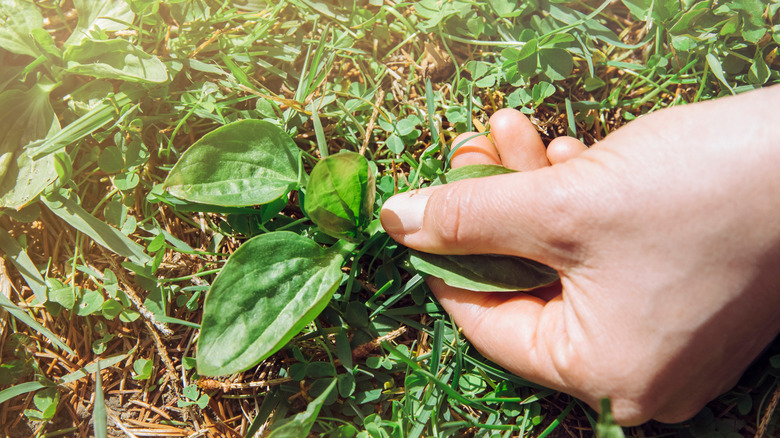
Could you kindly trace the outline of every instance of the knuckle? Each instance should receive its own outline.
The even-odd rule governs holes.
[[[474,221],[467,218],[468,212],[475,209],[472,185],[455,183],[446,189],[436,191],[432,196],[432,202],[428,203],[429,208],[433,208],[437,211],[426,212],[426,215],[432,218],[431,225],[431,231],[442,245],[460,248],[471,244],[474,225]]]

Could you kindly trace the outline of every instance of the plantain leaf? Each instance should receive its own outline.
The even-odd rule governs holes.
[[[291,232],[275,232],[257,236],[244,243],[231,256],[213,283],[205,299],[197,355],[197,372],[206,376],[226,375],[245,370],[276,352],[322,311],[339,285],[342,275],[340,269],[344,259],[338,252],[325,250],[311,240]]]
[[[43,17],[38,7],[32,2],[21,0],[4,0],[0,2],[0,47],[13,53],[32,56],[37,58],[41,53],[36,45],[32,32],[37,29],[43,29]]]
[[[440,278],[449,286],[483,292],[505,292],[527,290],[550,284],[558,279],[557,271],[535,261],[517,257],[500,255],[442,255],[425,253],[412,250],[410,254],[410,262],[417,271]]]
[[[375,197],[375,178],[365,157],[354,152],[343,151],[320,160],[311,172],[304,201],[304,210],[321,231],[334,237],[354,240],[373,218],[373,209]]]
[[[121,0],[73,0],[73,4],[77,11],[78,17],[77,25],[64,45],[65,46],[77,45],[83,39],[93,32],[104,31],[102,32],[123,30],[131,26],[135,16],[131,10],[128,2]]]
[[[0,208],[6,207],[19,209],[31,203],[45,187],[57,178],[53,156],[32,159],[22,147],[29,143],[55,133],[59,130],[59,124],[49,101],[49,94],[54,87],[48,84],[37,84],[27,91],[9,90],[0,94]]]
[[[268,203],[284,195],[297,185],[300,166],[300,151],[292,140],[283,130],[269,122],[257,120],[245,120],[226,125],[209,133],[195,143],[184,153],[166,178],[163,187],[172,195],[191,202],[223,206],[248,206]]]
[[[68,72],[92,76],[97,78],[116,79],[141,83],[161,83],[168,81],[168,75],[164,64],[157,57],[147,53],[125,40],[120,39],[106,40],[83,39],[79,45],[68,47],[64,55]]]

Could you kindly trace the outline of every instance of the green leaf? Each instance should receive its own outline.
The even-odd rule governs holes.
[[[726,79],[721,63],[715,55],[709,52],[706,56],[707,63],[715,76],[732,94],[736,94],[733,89]]]
[[[42,199],[43,203],[55,214],[75,228],[90,237],[97,243],[118,255],[127,258],[133,262],[142,265],[152,259],[144,252],[144,248],[124,235],[120,231],[101,221],[82,208],[77,201],[71,198],[69,193],[65,191],[60,191],[52,194]]]
[[[41,53],[36,44],[32,34],[34,30],[43,28],[43,18],[38,7],[33,2],[22,0],[3,0],[0,4],[0,47],[16,54],[27,55],[37,58]]]
[[[310,431],[316,420],[323,405],[329,394],[333,391],[336,386],[336,379],[333,379],[329,386],[314,400],[308,405],[306,410],[296,415],[289,421],[271,431],[267,438],[298,438],[308,436]]]
[[[46,285],[44,280],[37,268],[25,251],[13,237],[5,230],[0,227],[0,251],[11,260],[15,267],[25,280],[34,293],[37,300],[41,303],[46,302]]]
[[[441,278],[448,286],[483,292],[503,292],[527,290],[550,284],[558,279],[557,272],[551,268],[531,260],[511,256],[497,255],[443,255],[431,254],[410,250],[410,263],[419,272]]]
[[[102,295],[100,292],[93,290],[85,290],[79,297],[76,302],[77,315],[84,316],[92,314],[102,309],[102,307],[104,300]]]
[[[148,54],[125,40],[120,39],[106,40],[99,40],[85,39],[77,46],[69,46],[66,50],[64,56],[68,72],[92,76],[97,78],[118,79],[132,82],[147,83],[160,83],[168,81],[168,75],[164,64],[155,56]]]
[[[103,316],[108,320],[112,320],[121,314],[125,307],[117,300],[110,299],[103,302],[101,311]]]
[[[540,50],[539,57],[539,62],[543,73],[552,81],[562,80],[567,78],[572,72],[574,65],[572,56],[566,50],[558,48],[544,48]]]
[[[548,82],[542,81],[533,86],[532,93],[532,99],[534,102],[534,106],[538,106],[548,97],[552,96],[555,92],[555,86]]]
[[[133,362],[133,369],[137,376],[133,376],[133,380],[145,380],[150,378],[153,371],[154,364],[151,359],[146,359],[140,358]]]
[[[76,295],[75,297],[73,286],[69,285],[65,285],[58,281],[50,279],[51,285],[49,292],[49,301],[56,303],[63,307],[63,308],[71,310],[75,306],[76,300]]]
[[[395,154],[401,154],[404,150],[405,146],[403,140],[399,136],[395,134],[391,134],[391,135],[387,137],[385,144],[389,150]]]
[[[37,409],[42,412],[44,418],[52,418],[53,416],[60,398],[57,388],[52,387],[42,389],[35,394],[33,398],[33,402]]]
[[[77,11],[78,19],[77,25],[68,39],[65,43],[65,46],[77,45],[83,39],[92,33],[99,30],[105,32],[122,30],[128,28],[133,21],[135,16],[130,9],[129,4],[122,0],[74,0],[73,3]]]
[[[57,175],[54,163],[54,157],[46,157],[36,160],[32,160],[23,146],[59,131],[59,124],[48,98],[53,86],[38,84],[26,91],[10,90],[0,93],[0,208],[7,207],[19,209],[33,201],[43,189],[56,179]]]
[[[124,166],[124,158],[120,149],[116,146],[111,145],[106,147],[99,155],[97,163],[100,169],[107,173],[112,174],[120,172]]]
[[[201,330],[198,342],[197,369],[199,374],[209,376],[230,374],[248,369],[280,349],[323,310],[340,283],[343,258],[338,252],[325,250],[311,240],[291,232],[275,232],[257,236],[243,244],[230,258],[213,283],[205,299]]]
[[[770,76],[770,71],[763,57],[763,54],[761,50],[757,49],[755,57],[749,71],[748,76],[749,81],[754,84],[758,85],[762,85],[767,82]]]
[[[134,348],[127,353],[112,356],[105,359],[99,359],[80,369],[66,375],[57,381],[58,384],[64,385],[86,377],[90,374],[94,373],[98,371],[98,365],[100,365],[100,369],[105,369],[115,365],[125,360],[134,350]]]
[[[0,391],[0,404],[17,396],[31,392],[46,387],[42,383],[36,382],[26,382],[13,386],[2,391]]]
[[[524,8],[519,8],[518,2],[515,0],[489,0],[488,2],[489,4],[497,14],[499,17],[506,18],[510,18],[522,14]]]
[[[75,142],[88,135],[120,116],[119,109],[131,103],[134,98],[137,97],[137,93],[132,93],[132,97],[125,93],[121,92],[115,95],[109,96],[78,119],[65,127],[54,135],[49,135],[43,143],[35,147],[32,156],[36,160]]]
[[[609,398],[601,398],[601,413],[595,428],[596,436],[598,438],[624,438],[624,433],[621,427],[615,422],[611,409],[611,404]]]
[[[511,173],[515,173],[516,171],[500,165],[484,164],[477,164],[473,165],[468,165],[452,169],[445,174],[443,179],[445,183],[450,183],[464,179],[484,177]]]
[[[653,4],[653,0],[621,0],[622,2],[629,10],[635,18],[641,21],[646,21],[650,19],[651,9]]]
[[[20,321],[42,334],[62,350],[70,354],[74,355],[77,354],[64,343],[51,331],[39,323],[22,309],[17,306],[4,295],[0,293],[0,306]]]
[[[375,178],[365,157],[357,153],[343,150],[339,153],[330,156],[319,161],[312,171],[307,187],[304,205],[307,214],[321,231],[332,236],[354,241],[373,218],[373,209],[375,198]]]
[[[206,135],[191,146],[181,157],[169,174],[164,183],[164,188],[173,195],[188,201],[221,206],[248,206],[268,203],[282,196],[297,185],[300,163],[300,151],[290,137],[280,128],[266,121],[244,120],[220,127]]]
[[[107,416],[104,393],[102,385],[102,377],[100,371],[101,369],[99,359],[97,360],[97,369],[95,373],[95,382],[96,386],[95,391],[95,396],[93,408],[93,429],[95,438],[107,438]]]

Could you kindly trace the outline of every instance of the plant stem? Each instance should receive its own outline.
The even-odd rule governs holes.
[[[344,259],[348,259],[351,254],[355,251],[359,244],[354,242],[350,242],[341,238],[340,240],[331,247],[330,250],[339,253]]]

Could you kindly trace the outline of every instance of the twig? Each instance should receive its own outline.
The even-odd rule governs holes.
[[[379,112],[379,106],[382,102],[385,96],[385,91],[380,88],[378,92],[374,107],[366,130],[364,140],[360,150],[360,155],[364,155],[367,149],[368,144],[370,140],[371,134],[373,130],[375,122]]]
[[[275,386],[292,381],[293,379],[289,377],[281,377],[281,378],[258,381],[254,382],[240,383],[236,383],[222,382],[212,379],[203,378],[197,381],[197,385],[201,388],[207,390],[220,390],[224,392],[232,390],[240,390],[256,388],[261,388]]]
[[[113,420],[115,426],[123,432],[130,438],[139,438],[134,434],[123,424],[119,418],[115,416],[112,412],[108,411],[107,413],[109,417]]]
[[[171,382],[176,386],[177,381],[176,378],[177,376],[175,368],[168,354],[165,346],[160,338],[158,334],[153,328],[151,321],[145,321],[145,322],[150,333],[151,333],[161,359],[163,362],[170,377]],[[179,392],[179,388],[177,388],[177,392]]]
[[[775,412],[780,401],[780,386],[777,386],[773,394],[771,401],[769,405],[765,411],[760,422],[755,438],[762,438],[764,435],[773,415]]]
[[[407,330],[405,326],[402,326],[397,329],[385,335],[361,345],[352,350],[352,354],[353,360],[360,359],[365,357],[374,350],[380,346],[382,342],[390,341],[404,334]]]
[[[172,336],[175,333],[163,323],[156,320],[155,315],[145,307],[140,299],[134,291],[128,286],[122,290],[135,305],[139,312],[149,325],[154,328],[167,338]],[[154,335],[157,335],[156,331]]]
[[[132,284],[125,273],[125,269],[118,265],[112,256],[105,250],[102,247],[98,246],[111,266],[113,271],[119,278],[120,282],[124,287],[121,288],[122,292],[133,302],[141,316],[167,338],[175,333],[163,323],[157,321],[155,315],[145,307],[142,301],[130,285]],[[100,271],[91,266],[92,270]]]

